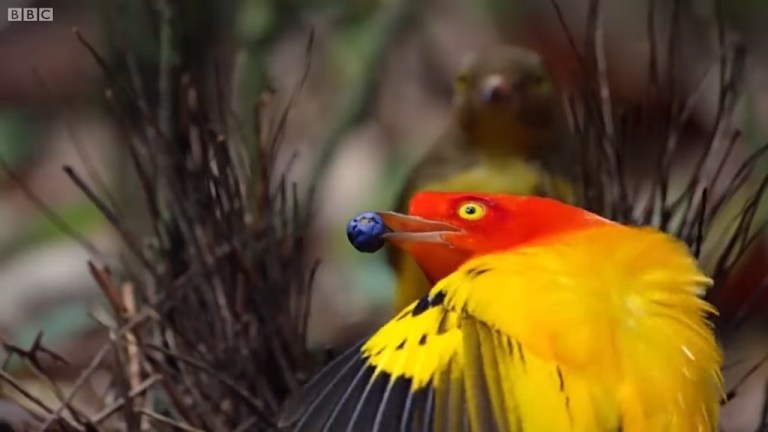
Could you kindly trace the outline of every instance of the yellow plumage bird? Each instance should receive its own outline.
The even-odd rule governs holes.
[[[427,190],[460,192],[465,191],[550,196],[569,201],[571,191],[564,177],[550,174],[553,167],[555,172],[564,171],[564,166],[553,166],[550,161],[567,161],[562,133],[566,130],[559,99],[545,67],[537,53],[513,46],[499,46],[466,58],[465,63],[456,77],[453,117],[447,129],[411,171],[396,202],[397,211],[406,212],[408,202],[415,192]],[[395,250],[390,250],[390,261],[397,274],[397,285],[394,304],[396,312],[427,293],[431,287],[410,257]]]
[[[413,256],[434,286],[430,293],[407,307],[373,335],[335,360],[284,408],[283,425],[302,431],[427,431],[716,431],[722,387],[720,371],[721,354],[706,316],[715,310],[700,297],[711,281],[701,273],[684,243],[654,229],[624,226],[552,199],[503,195],[428,192],[415,195],[408,216],[397,213],[370,213],[356,218],[350,226],[352,243],[379,239],[394,245]]]

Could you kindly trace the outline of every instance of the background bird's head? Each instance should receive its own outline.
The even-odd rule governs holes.
[[[561,105],[551,79],[540,57],[534,52],[514,46],[500,46],[480,53],[468,55],[455,78],[455,107],[461,129],[468,135],[471,145],[482,146],[515,146],[531,142],[525,134],[545,134],[560,117]]]
[[[445,277],[470,258],[481,255],[513,249],[518,246],[544,242],[566,233],[614,223],[586,211],[548,198],[493,194],[433,192],[423,192],[415,195],[410,204],[409,215],[391,212],[378,213],[387,229],[382,239],[412,255],[432,283]]]

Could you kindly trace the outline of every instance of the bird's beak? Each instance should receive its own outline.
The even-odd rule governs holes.
[[[495,103],[507,100],[512,97],[512,89],[507,79],[503,76],[499,74],[490,74],[481,81],[480,92],[481,99],[486,103]]]
[[[381,235],[383,239],[396,246],[407,249],[408,244],[416,243],[421,244],[428,243],[449,245],[449,243],[445,238],[445,234],[454,233],[461,231],[460,229],[450,224],[418,217],[410,216],[393,212],[378,212],[388,230],[387,234]]]
[[[471,253],[456,245],[453,240],[457,240],[465,232],[452,224],[390,212],[378,212],[388,232],[382,235],[381,239],[402,250],[415,259],[429,281],[433,284],[451,273],[470,257]]]

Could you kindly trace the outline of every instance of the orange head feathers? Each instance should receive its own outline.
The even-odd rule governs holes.
[[[451,273],[467,260],[480,255],[507,250],[523,245],[545,242],[565,233],[615,223],[582,209],[549,198],[495,194],[434,192],[422,192],[415,195],[410,202],[409,215],[391,212],[380,212],[374,214],[387,229],[378,231],[381,239],[403,250],[414,257],[432,284]],[[350,232],[350,238],[355,245],[360,236],[355,236]],[[366,213],[366,221],[370,221],[371,215]],[[362,215],[352,221],[360,221]]]

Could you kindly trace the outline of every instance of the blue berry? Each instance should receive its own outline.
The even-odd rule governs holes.
[[[381,235],[388,233],[388,231],[380,215],[374,212],[365,212],[351,219],[347,226],[347,236],[351,244],[360,252],[371,253],[375,252],[382,248],[385,242]]]

